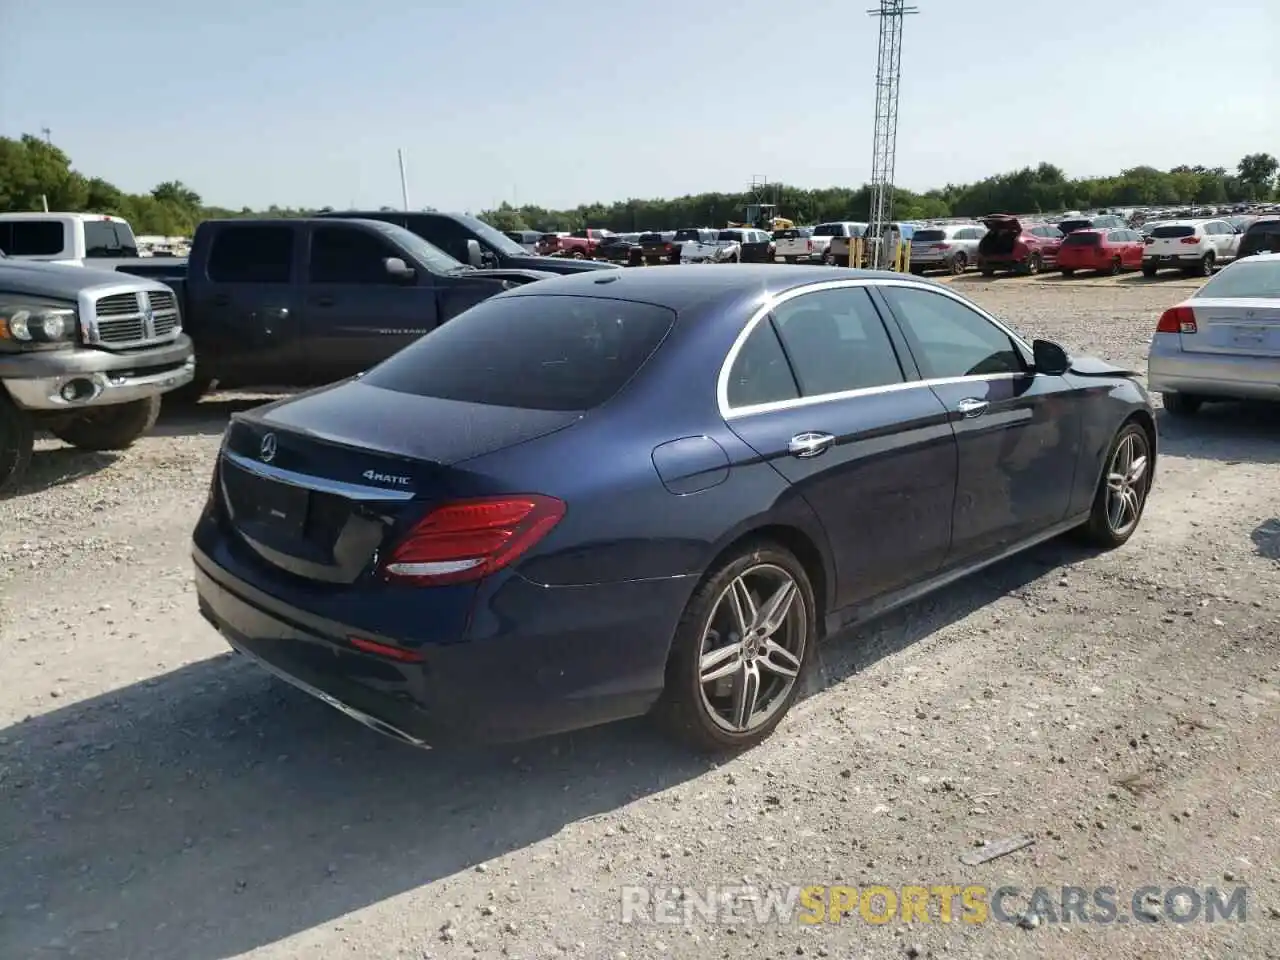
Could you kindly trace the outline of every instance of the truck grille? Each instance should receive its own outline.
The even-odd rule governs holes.
[[[89,328],[86,342],[119,348],[130,347],[172,338],[181,324],[176,297],[171,291],[149,291],[144,293],[111,294],[98,299],[94,309],[96,320]]]

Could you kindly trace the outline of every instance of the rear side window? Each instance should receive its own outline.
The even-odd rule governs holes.
[[[1190,237],[1195,235],[1195,228],[1188,225],[1173,225],[1169,226],[1160,226],[1156,227],[1152,230],[1150,235],[1154,238],[1161,239],[1166,239]]]
[[[728,403],[731,409],[799,398],[799,389],[772,322],[767,318],[758,324],[744,343],[735,360],[730,373],[727,390]]]
[[[676,319],[674,311],[654,305],[599,298],[530,295],[497,298],[480,303],[407,347],[367,373],[362,382],[403,393],[472,403],[538,410],[587,411],[609,400],[639,371],[665,337]]]
[[[912,238],[912,242],[937,242],[946,240],[946,231],[937,229],[926,229],[917,231]]]
[[[775,323],[804,396],[818,396],[903,382],[904,375],[892,343],[881,319],[866,290],[861,288],[846,288],[805,294],[784,302],[775,310]]]
[[[221,227],[215,235],[209,255],[207,269],[209,279],[214,282],[227,283],[288,283],[291,278],[295,232],[290,226],[235,226]]]
[[[86,248],[85,258],[119,258],[136,257],[138,252],[135,239],[128,224],[116,221],[84,221],[84,232]]]
[[[51,256],[59,254],[65,249],[65,234],[64,225],[58,221],[11,221],[6,223],[0,221],[0,249],[11,256]]]

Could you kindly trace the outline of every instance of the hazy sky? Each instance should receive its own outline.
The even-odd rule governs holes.
[[[0,0],[0,135],[48,129],[80,170],[136,192],[178,178],[216,205],[400,205],[396,148],[406,152],[411,205],[474,210],[513,200],[550,206],[745,188],[755,174],[803,186],[856,185],[870,177],[877,33],[867,0],[454,0],[279,0]],[[917,190],[1047,160],[1075,175],[1108,173],[1137,164],[1199,163],[1232,167],[1245,152],[1280,149],[1280,0],[915,0],[922,12],[906,21],[896,180]]]

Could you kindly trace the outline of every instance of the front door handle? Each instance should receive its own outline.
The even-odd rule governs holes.
[[[809,458],[817,456],[824,452],[833,445],[835,438],[832,434],[817,432],[805,432],[793,436],[788,443],[788,453],[798,458]]]
[[[289,310],[287,307],[280,307],[278,308],[269,308],[264,311],[265,315],[269,318],[283,320],[288,318]]]
[[[989,405],[989,401],[973,398],[968,398],[960,401],[957,405],[957,411],[965,418],[975,418],[982,415],[987,409]]]

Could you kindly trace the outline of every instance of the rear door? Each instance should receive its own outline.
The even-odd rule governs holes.
[[[296,383],[308,366],[300,322],[301,300],[299,227],[283,219],[279,224],[217,224],[212,228],[207,254],[202,258],[203,276],[193,277],[186,287],[189,309],[188,328],[196,344],[202,376],[247,384]]]
[[[921,372],[947,410],[958,442],[958,474],[949,566],[991,554],[1062,521],[1069,510],[1080,446],[1080,397],[1063,376],[1040,376],[1030,371],[1026,355],[1007,332],[959,298],[919,286],[885,283],[876,287],[895,315]]]
[[[803,293],[785,301],[757,325],[733,363],[729,377],[727,421],[731,429],[790,481],[815,511],[827,533],[837,575],[831,606],[844,607],[924,579],[939,567],[948,550],[956,474],[956,445],[944,406],[928,388],[914,383],[916,375],[909,362],[905,368],[893,339],[863,284]]]
[[[360,225],[335,221],[310,229],[306,274],[304,327],[310,380],[319,384],[363,372],[436,327],[438,317],[431,275],[421,271],[412,279],[400,280],[386,272],[386,258],[403,258],[403,254]]]

